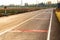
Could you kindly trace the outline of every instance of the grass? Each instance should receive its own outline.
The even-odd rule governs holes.
[[[41,8],[8,8],[6,9],[7,13],[5,15],[4,11],[5,13],[5,9],[1,8],[3,9],[0,9],[0,16],[4,16],[7,15],[7,16],[16,14],[28,12],[33,11],[39,10]]]
[[[60,12],[56,12],[56,15],[60,23]]]

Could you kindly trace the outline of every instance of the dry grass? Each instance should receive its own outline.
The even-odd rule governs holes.
[[[6,15],[12,15],[21,13],[33,11],[39,10],[41,8],[6,8],[7,14]],[[0,8],[0,16],[4,16],[5,14],[4,13],[5,8],[4,10],[4,8]],[[3,14],[2,15],[2,13],[3,13]]]
[[[60,12],[56,12],[56,15],[60,23]]]

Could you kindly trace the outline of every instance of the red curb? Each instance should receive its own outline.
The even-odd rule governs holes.
[[[10,32],[48,32],[48,30],[13,30]]]

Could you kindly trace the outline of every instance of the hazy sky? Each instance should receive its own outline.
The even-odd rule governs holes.
[[[0,0],[0,5],[6,5],[13,4],[20,5],[21,4],[21,0]],[[36,4],[36,0],[22,0],[24,5],[24,3],[32,4]],[[51,1],[52,3],[56,3],[58,1],[56,0],[37,0],[38,3],[42,3],[40,2],[46,3],[47,1]]]

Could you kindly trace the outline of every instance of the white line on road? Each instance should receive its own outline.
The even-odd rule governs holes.
[[[50,40],[50,36],[51,30],[52,21],[53,13],[51,13],[50,21],[49,26],[47,38],[47,40]]]
[[[14,27],[8,29],[4,29],[6,30],[0,32],[0,35],[5,34],[7,32],[11,31],[11,30],[16,28],[17,27],[30,20],[39,15],[41,14],[38,14],[24,21],[19,24],[14,26]]]

